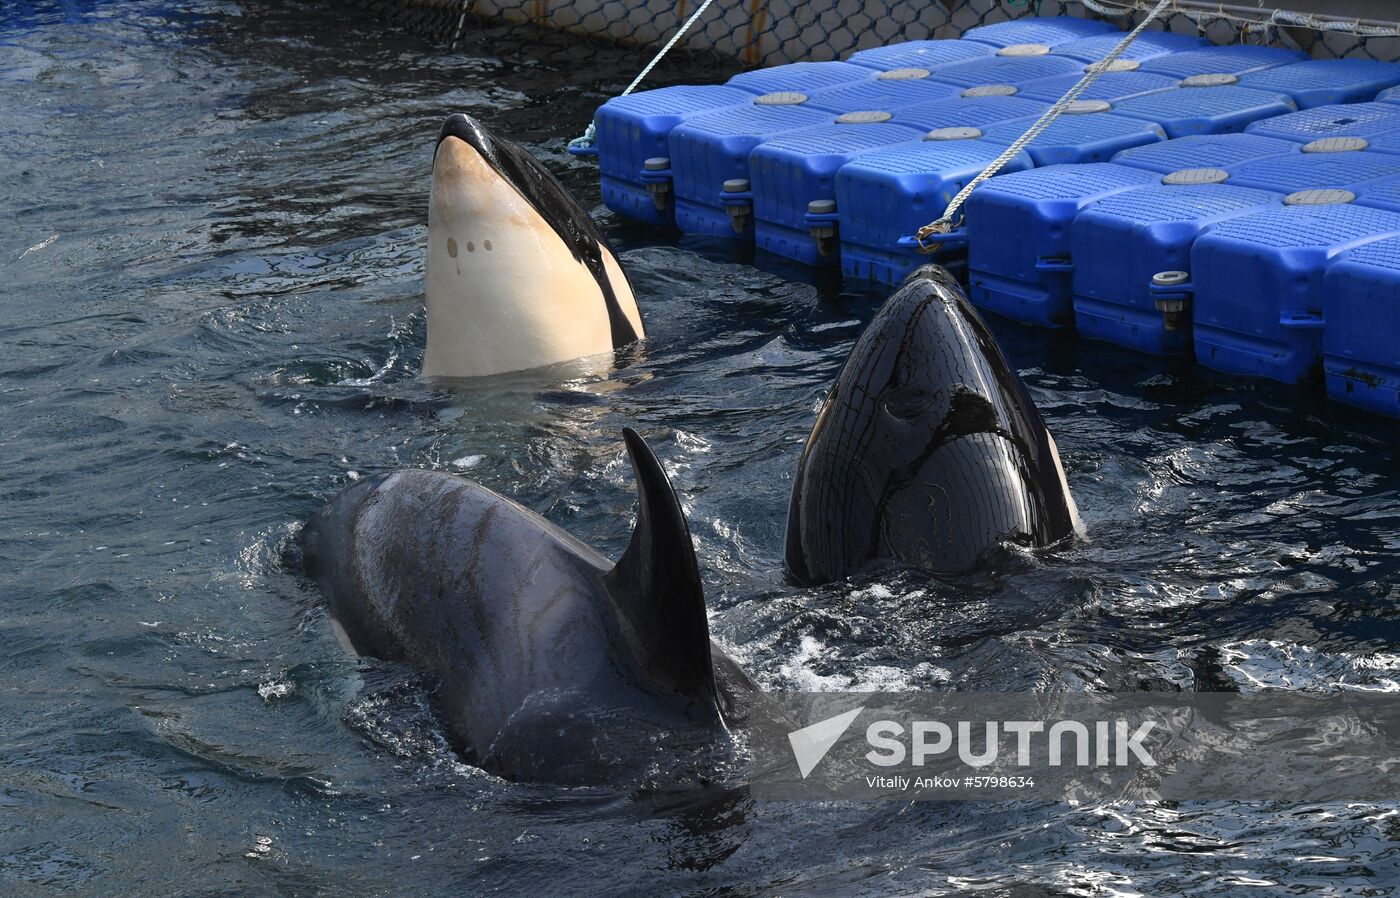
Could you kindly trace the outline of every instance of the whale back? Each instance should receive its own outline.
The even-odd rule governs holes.
[[[617,564],[526,508],[474,482],[443,472],[408,470],[355,484],[319,512],[302,532],[306,567],[327,596],[332,612],[359,653],[410,664],[436,680],[436,700],[460,750],[495,773],[523,779],[587,779],[560,771],[624,763],[621,747],[609,762],[600,748],[593,760],[575,758],[578,743],[623,745],[656,740],[689,727],[709,729],[722,725],[720,709],[731,705],[733,690],[751,685],[730,661],[724,666],[726,694],[719,697],[698,569],[687,526],[663,469],[639,435],[625,432],[639,487],[639,515],[630,545]],[[559,742],[547,735],[575,734]]]

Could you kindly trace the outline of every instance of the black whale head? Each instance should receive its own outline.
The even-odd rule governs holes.
[[[880,310],[856,344],[823,407],[804,450],[794,482],[788,517],[785,559],[791,577],[810,585],[849,576],[874,559],[886,558],[927,570],[951,573],[970,569],[990,550],[1006,539],[1042,546],[1073,533],[1077,519],[1053,442],[1019,378],[1007,363],[988,328],[946,270],[928,265],[913,273]]]
[[[571,250],[580,255],[593,250],[594,245],[605,242],[602,233],[587,213],[547,168],[519,144],[499,136],[478,120],[463,113],[453,113],[446,118],[440,127],[434,149],[434,159],[444,152],[474,154],[484,161],[494,174],[521,195],[565,240]]]

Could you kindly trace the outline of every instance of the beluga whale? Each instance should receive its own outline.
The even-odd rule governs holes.
[[[883,306],[859,338],[820,411],[801,455],[790,498],[784,557],[789,577],[808,586],[843,579],[881,559],[940,574],[972,570],[1001,544],[1008,542],[1043,548],[1082,530],[1055,443],[1019,377],[1007,362],[991,332],[947,270],[929,264],[913,272]]]
[[[428,339],[421,372],[427,377],[464,378],[518,371],[608,353],[645,337],[642,320],[628,278],[599,228],[564,186],[524,148],[495,134],[473,118],[460,113],[449,116],[439,129],[433,162],[425,278]]]
[[[434,701],[454,745],[469,762],[511,781],[597,785],[624,782],[670,762],[658,754],[704,757],[743,716],[741,699],[756,688],[741,668],[711,641],[698,566],[686,520],[665,471],[643,439],[630,428],[623,433],[637,483],[638,511],[629,545],[616,563],[525,507],[465,478],[431,470],[405,470],[361,479],[344,490],[308,522],[299,535],[304,568],[324,594],[341,634],[359,654],[409,664],[435,684]]]

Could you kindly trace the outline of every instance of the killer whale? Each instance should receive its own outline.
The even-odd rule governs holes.
[[[304,568],[326,596],[334,619],[357,653],[407,663],[436,681],[435,700],[456,746],[469,760],[502,777],[519,781],[588,784],[613,781],[655,762],[654,752],[703,743],[741,720],[740,698],[755,688],[741,668],[710,641],[700,575],[688,527],[664,469],[639,434],[629,428],[623,432],[638,488],[638,517],[629,545],[616,564],[540,516],[468,479],[432,470],[406,470],[364,479],[348,487],[315,515],[299,534]]]
[[[472,117],[460,113],[449,116],[440,127],[434,152],[425,275],[427,341],[421,373],[429,377],[475,377],[528,369],[610,352],[644,337],[644,328],[630,283],[600,229],[561,183],[523,147],[496,135]]]
[[[847,577],[880,558],[935,572],[959,572],[971,569],[1002,541],[1014,541],[1037,547],[1060,541],[1081,528],[1054,441],[1020,379],[1006,361],[993,335],[950,274],[938,266],[925,266],[913,272],[881,308],[856,343],[823,406],[803,450],[791,492],[784,555],[788,575],[801,584],[814,585]]]

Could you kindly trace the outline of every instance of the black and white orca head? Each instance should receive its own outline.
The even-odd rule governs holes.
[[[429,334],[423,374],[444,377],[471,377],[513,371],[609,353],[644,336],[643,327],[630,284],[596,224],[556,178],[524,148],[494,134],[469,115],[453,114],[444,121],[436,142],[430,203],[426,283]]]
[[[814,584],[847,577],[875,559],[890,559],[926,570],[952,572],[970,569],[1003,540],[1043,547],[1077,530],[1077,517],[1054,443],[1017,374],[1008,364],[989,329],[946,270],[927,265],[911,275],[887,301],[858,340],[819,415],[800,461],[790,504],[785,559],[790,574],[800,582]]]

